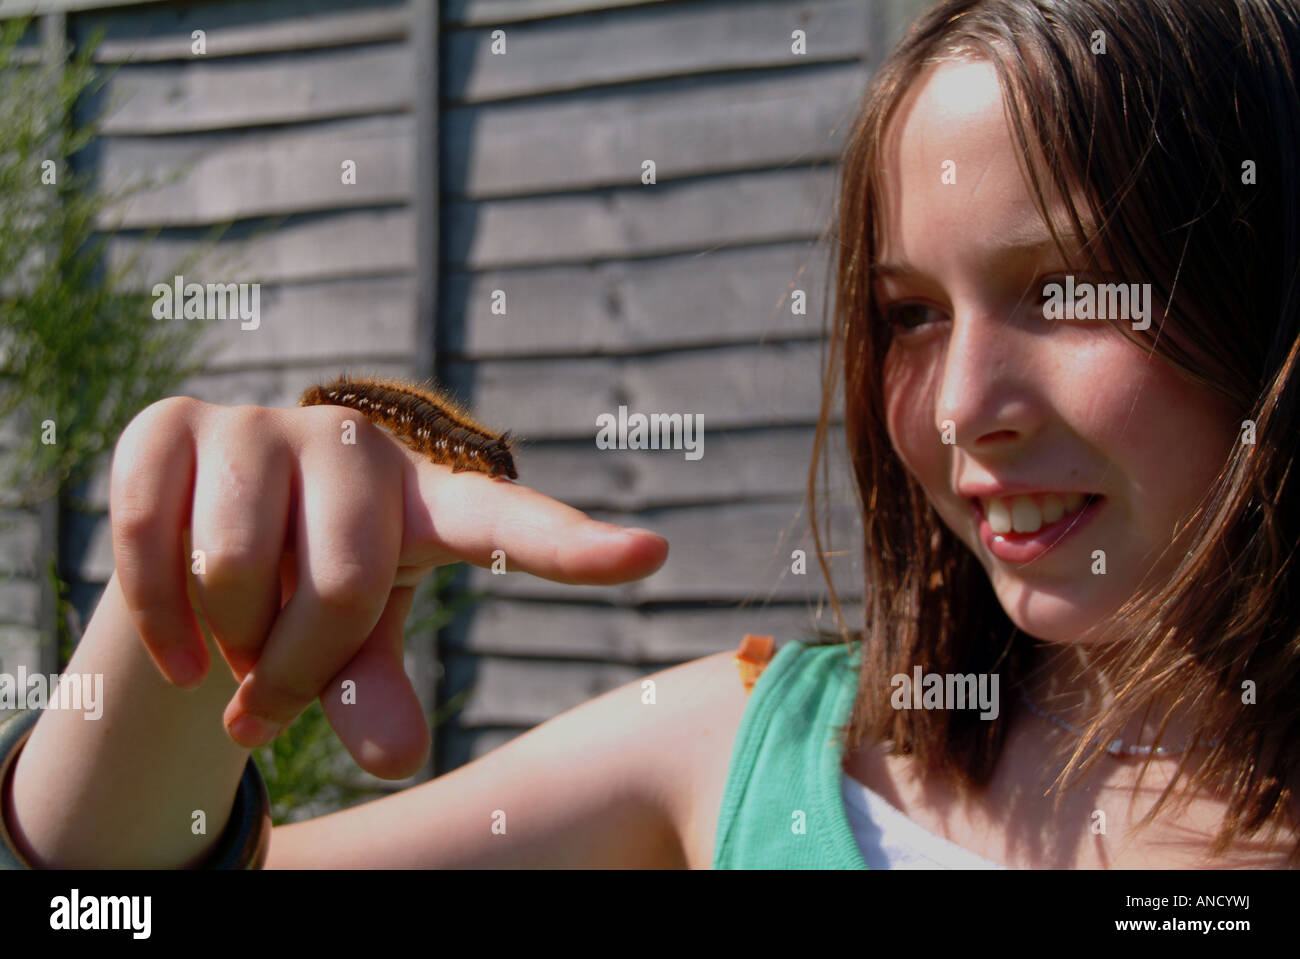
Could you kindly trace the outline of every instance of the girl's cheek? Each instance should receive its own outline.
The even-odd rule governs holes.
[[[934,422],[934,409],[937,363],[933,356],[892,347],[884,363],[883,390],[886,426],[895,449],[909,470],[926,488],[945,481],[944,469],[946,460]]]
[[[1113,419],[1125,418],[1115,444],[1117,458],[1123,458],[1146,487],[1161,490],[1171,512],[1178,515],[1206,490],[1224,464],[1236,437],[1237,417],[1230,403],[1210,389],[1185,379],[1161,360],[1131,366],[1127,375],[1132,386],[1125,398],[1126,409],[1114,409]]]
[[[1101,481],[1129,502],[1130,522],[1160,543],[1167,541],[1178,523],[1206,490],[1225,461],[1234,437],[1235,414],[1228,404],[1207,388],[1188,381],[1157,357],[1149,357],[1124,341],[1088,354],[1082,350],[1074,354],[1078,360],[1069,377],[1073,401],[1060,407],[1074,411],[1068,424],[1074,433],[1101,455],[1107,475]]]

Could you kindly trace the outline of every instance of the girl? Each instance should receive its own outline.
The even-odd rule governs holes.
[[[248,756],[316,697],[363,768],[396,779],[419,767],[429,734],[401,664],[401,629],[415,582],[440,563],[486,564],[499,547],[517,568],[562,582],[610,584],[648,575],[665,560],[667,544],[647,531],[612,529],[520,485],[428,464],[373,427],[339,445],[344,409],[222,409],[179,397],[149,407],[122,435],[114,462],[111,503],[116,571],[69,669],[106,676],[103,723],[50,710],[18,755],[3,807],[13,851],[30,865],[571,866],[1282,867],[1298,862],[1295,744],[1300,733],[1300,640],[1295,593],[1297,356],[1297,66],[1300,8],[1290,0],[956,0],[930,10],[879,71],[844,152],[839,215],[838,292],[812,481],[841,383],[851,461],[861,499],[868,573],[865,628],[822,643],[787,642],[747,695],[723,653],[656,674],[656,704],[642,703],[639,681],[568,712],[450,775],[374,803],[259,835],[253,806],[225,815]],[[187,578],[185,528],[207,551],[207,573]],[[207,834],[190,830],[196,809],[207,810]],[[210,668],[214,647],[231,668]]]

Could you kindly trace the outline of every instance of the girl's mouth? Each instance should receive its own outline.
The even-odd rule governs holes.
[[[979,533],[981,540],[993,555],[1007,562],[1024,563],[1035,559],[1088,524],[1105,503],[1105,497],[1098,494],[1073,492],[1065,494],[1054,493],[1021,495],[1003,498],[973,497],[970,501],[979,521]]]

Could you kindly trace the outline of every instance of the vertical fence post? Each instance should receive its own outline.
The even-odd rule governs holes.
[[[436,327],[438,307],[440,242],[439,115],[439,4],[428,0],[408,0],[410,15],[408,41],[411,45],[415,88],[413,92],[415,173],[411,199],[415,229],[416,311],[416,343],[415,374],[422,379],[433,379],[436,367]],[[426,713],[432,713],[437,708],[439,681],[437,628],[430,628],[427,639],[417,644],[412,654],[416,686]],[[428,772],[429,777],[436,776],[438,748],[437,728],[431,730],[433,744]],[[419,591],[427,597],[430,580]]]

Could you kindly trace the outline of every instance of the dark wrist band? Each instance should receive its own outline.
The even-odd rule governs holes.
[[[250,755],[241,779],[230,818],[215,848],[200,868],[218,870],[243,869],[262,869],[269,849],[272,826],[268,793],[259,769]],[[0,721],[0,795],[22,748],[40,716],[41,710],[23,710]],[[3,805],[0,803],[0,869],[32,869],[18,850],[5,821]]]

